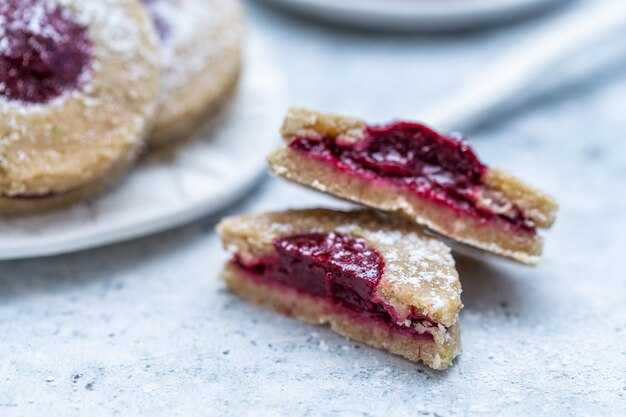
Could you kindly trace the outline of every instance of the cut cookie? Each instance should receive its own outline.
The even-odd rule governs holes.
[[[287,179],[356,203],[391,212],[397,212],[439,234],[456,241],[528,264],[538,264],[542,251],[542,241],[536,231],[552,226],[558,205],[550,196],[526,184],[514,176],[499,169],[490,169],[479,160],[466,141],[461,138],[444,136],[421,124],[409,122],[397,122],[382,126],[370,126],[361,120],[300,109],[292,109],[287,116],[282,129],[287,146],[272,153],[268,158],[273,172]]]
[[[156,106],[160,79],[160,71],[156,35],[149,17],[139,3],[129,0],[4,0],[0,5],[0,144],[0,214],[20,214],[61,207],[90,197],[118,179],[131,167],[143,145],[143,138]]]
[[[460,352],[460,337],[457,320],[462,304],[460,299],[461,287],[449,248],[442,243],[415,230],[411,223],[371,210],[359,210],[348,212],[319,209],[309,209],[227,218],[217,227],[225,246],[234,256],[224,269],[223,278],[232,291],[259,304],[294,318],[314,324],[328,324],[335,332],[372,346],[386,350],[414,361],[420,361],[435,369],[445,369]]]
[[[243,33],[243,23],[242,10],[238,0],[142,0],[153,17],[161,42],[163,74],[160,104],[155,123],[148,139],[150,146],[164,145],[186,137],[208,117],[212,116],[224,105],[228,102],[237,84],[241,62],[241,48]]]

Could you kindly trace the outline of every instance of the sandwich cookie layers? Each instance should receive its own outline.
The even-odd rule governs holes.
[[[313,324],[328,324],[335,332],[361,342],[425,364],[435,369],[445,369],[460,352],[460,336],[457,318],[462,305],[460,298],[461,288],[449,248],[442,243],[423,234],[408,222],[372,210],[338,211],[323,209],[308,209],[226,218],[217,226],[225,247],[234,255],[225,268],[222,276],[230,289],[239,295],[291,317]]]
[[[227,104],[235,89],[239,76],[241,61],[241,52],[243,33],[243,12],[238,0],[142,0],[152,16],[160,38],[163,73],[159,108],[153,128],[148,138],[149,145],[154,147],[167,144],[186,137],[207,118],[212,116]]]
[[[490,168],[481,162],[464,138],[443,136],[423,124],[408,122],[396,122],[381,126],[371,126],[358,119],[300,109],[293,109],[288,112],[281,132],[288,145],[271,154],[268,159],[274,173],[287,179],[356,203],[391,212],[396,212],[439,234],[456,241],[528,264],[538,264],[542,251],[542,240],[537,230],[549,228],[554,221],[557,205],[552,198],[503,170]]]
[[[20,214],[61,207],[92,196],[117,179],[131,167],[143,145],[143,138],[156,106],[160,80],[157,39],[149,17],[140,4],[133,0],[4,0],[0,5],[0,118],[4,121],[0,126],[0,214]]]

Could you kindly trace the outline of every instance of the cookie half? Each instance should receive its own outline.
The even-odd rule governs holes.
[[[0,5],[0,117],[3,122],[0,126],[0,214],[21,214],[55,208],[76,202],[92,196],[115,181],[131,167],[144,143],[143,138],[156,107],[160,80],[160,69],[156,35],[149,17],[141,5],[133,0],[5,0]]]
[[[528,264],[538,264],[542,251],[542,240],[537,230],[550,228],[555,219],[557,205],[554,199],[503,170],[490,168],[480,161],[464,138],[444,136],[422,124],[410,122],[397,122],[380,126],[371,126],[358,119],[293,108],[287,115],[282,130],[287,146],[272,153],[268,159],[274,173],[289,180],[347,200],[390,212],[396,212],[437,233],[456,241]]]
[[[314,324],[328,324],[335,332],[372,346],[389,351],[413,361],[420,361],[435,369],[445,369],[460,352],[460,336],[457,320],[462,304],[460,299],[461,287],[449,248],[442,243],[417,231],[409,222],[370,210],[361,210],[345,212],[322,209],[308,209],[226,218],[218,226],[224,245],[234,256],[224,269],[223,277],[230,289],[239,295],[291,317]]]
[[[167,144],[186,137],[208,117],[212,116],[226,103],[236,87],[240,72],[243,31],[243,22],[242,9],[238,0],[142,0],[150,12],[160,37],[163,73],[160,104],[155,123],[148,139],[149,145],[154,147]]]

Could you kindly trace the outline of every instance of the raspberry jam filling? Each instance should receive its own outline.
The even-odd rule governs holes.
[[[513,207],[512,214],[505,215],[499,214],[485,206],[477,204],[481,194],[485,189],[482,176],[489,170],[478,158],[465,140],[446,137],[421,124],[405,122],[398,122],[390,125],[366,128],[364,140],[357,143],[345,143],[334,138],[294,137],[290,142],[289,147],[326,163],[342,171],[353,174],[370,181],[381,181],[405,188],[422,198],[450,207],[459,212],[483,220],[500,218],[515,228],[534,233],[534,226],[518,207]]]
[[[67,11],[60,6],[46,1],[30,0],[1,0],[0,5],[0,95],[9,100],[32,104],[44,104],[66,92],[73,91],[80,86],[83,73],[90,69],[93,46],[88,36],[86,27],[74,21]]]
[[[338,233],[323,234],[319,233],[312,233],[281,238],[275,241],[274,245],[277,255],[246,262],[236,256],[235,261],[238,266],[247,271],[249,276],[263,283],[271,283],[290,288],[312,296],[323,298],[339,309],[347,309],[356,314],[363,320],[374,320],[390,330],[405,332],[415,337],[432,338],[431,333],[419,333],[415,328],[416,324],[437,325],[433,321],[419,314],[412,315],[404,326],[397,324],[385,306],[376,299],[375,292],[384,270],[384,261],[379,252],[368,246],[367,242],[361,239]]]

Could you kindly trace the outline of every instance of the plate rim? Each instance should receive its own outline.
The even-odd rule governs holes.
[[[231,188],[237,192],[229,192],[224,188],[201,203],[188,206],[181,210],[177,210],[175,215],[171,214],[167,217],[157,217],[141,223],[128,224],[122,223],[113,228],[96,234],[97,238],[92,235],[80,235],[64,242],[53,245],[48,241],[26,247],[19,247],[15,251],[7,250],[0,252],[0,261],[47,257],[78,252],[125,242],[150,236],[188,224],[225,209],[250,192],[255,186],[264,180],[265,166],[258,166],[256,170],[251,170],[249,175],[243,176],[235,183],[231,184]]]
[[[300,15],[306,13],[317,19],[359,27],[405,29],[436,31],[474,28],[491,25],[503,20],[521,18],[573,0],[510,0],[506,3],[496,0],[471,0],[455,1],[457,7],[452,8],[449,2],[444,3],[434,0],[275,0],[261,0]]]

